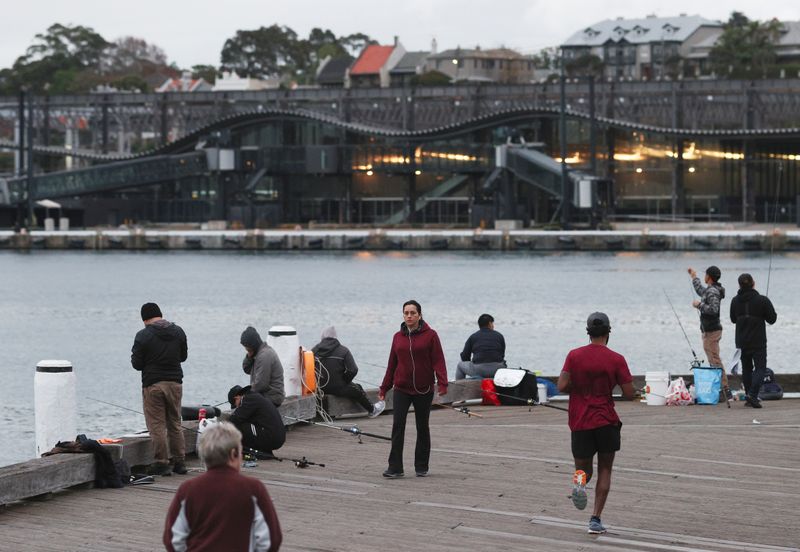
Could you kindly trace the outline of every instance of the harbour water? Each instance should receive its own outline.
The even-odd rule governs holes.
[[[415,298],[423,305],[423,318],[440,334],[452,379],[464,339],[475,330],[478,314],[490,312],[507,341],[507,364],[557,375],[567,351],[586,342],[585,320],[590,311],[604,310],[612,321],[611,347],[625,355],[634,374],[653,370],[687,372],[692,353],[661,290],[668,292],[698,356],[703,356],[693,294],[686,268],[692,265],[700,274],[709,263],[719,265],[727,291],[722,310],[726,314],[740,272],[751,272],[762,294],[770,277],[769,295],[778,311],[778,323],[769,330],[769,365],[777,373],[795,372],[795,342],[800,323],[800,254],[775,255],[770,273],[768,253],[567,253],[559,254],[468,252],[373,253],[361,252],[294,252],[259,254],[224,252],[103,253],[67,252],[0,253],[0,368],[4,446],[0,451],[0,466],[31,458],[34,450],[33,389],[34,366],[42,359],[66,359],[74,363],[79,401],[79,431],[95,439],[144,429],[143,416],[94,401],[100,399],[138,411],[141,407],[140,377],[130,366],[130,349],[135,332],[142,328],[138,307],[147,300],[159,303],[166,318],[183,326],[189,338],[189,358],[184,367],[184,404],[220,403],[231,386],[248,382],[240,367],[243,351],[238,339],[245,326],[254,325],[264,337],[272,324],[296,326],[302,346],[312,348],[325,326],[336,325],[341,341],[351,349],[360,367],[358,379],[366,386],[376,386],[381,380],[391,338],[401,322],[401,305],[406,299]],[[734,355],[733,327],[723,315],[722,360]]]

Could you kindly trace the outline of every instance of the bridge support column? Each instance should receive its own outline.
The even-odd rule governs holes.
[[[407,223],[411,224],[415,223],[417,219],[416,214],[416,201],[417,197],[416,182],[416,173],[417,167],[415,153],[415,149],[413,145],[408,145],[406,154],[409,158],[410,162],[409,165],[410,170],[407,179],[408,183],[407,194],[408,215],[406,221]]]

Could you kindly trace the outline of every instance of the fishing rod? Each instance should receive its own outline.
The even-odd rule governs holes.
[[[243,453],[251,455],[257,459],[264,460],[275,460],[280,462],[287,461],[293,462],[296,468],[306,468],[309,466],[327,467],[324,463],[317,463],[310,461],[304,456],[301,459],[282,457],[272,454],[265,453],[256,449],[248,447],[243,447]]]
[[[691,342],[684,328],[676,310],[672,302],[665,289],[663,287],[662,290],[673,312],[683,334],[692,353],[694,360],[692,363],[695,366],[700,366],[701,362],[698,358],[691,344]]]
[[[319,422],[305,420],[286,415],[282,415],[283,418],[289,419],[301,423],[305,423],[311,425],[315,425],[345,432],[357,437],[358,437],[359,443],[363,443],[361,437],[364,436],[371,437],[388,441],[392,441],[391,437],[388,437],[363,431],[356,425],[345,427]]]
[[[536,401],[532,398],[525,399],[523,398],[501,393],[494,391],[488,392],[499,396],[523,402],[529,406],[529,413],[533,406],[541,406],[563,411],[568,413],[568,409],[549,404]]]
[[[280,461],[288,460],[294,463],[297,468],[304,468],[310,465],[317,465],[321,467],[325,467],[325,464],[320,464],[307,460],[305,456],[300,459],[278,457],[273,455],[270,459],[274,459]],[[125,410],[145,416],[143,412],[125,407],[121,405],[116,404],[90,397],[86,397],[87,399]],[[266,453],[245,447],[243,447],[243,450],[248,451],[252,451],[256,457],[258,457],[257,453],[265,457],[267,456]],[[202,434],[198,429],[181,425],[181,428],[193,431],[199,435]]]
[[[774,221],[773,226],[773,230],[771,234],[770,249],[768,273],[765,295],[768,296],[769,292],[770,281],[773,257],[775,237],[777,230],[778,205],[781,183],[783,172],[783,163],[781,162],[778,166],[778,178],[776,188]]]
[[[447,408],[449,408],[466,415],[470,417],[484,418],[482,417],[484,416],[471,411],[468,407],[464,406],[457,407],[455,406],[439,403],[434,403],[433,406],[437,406]]]

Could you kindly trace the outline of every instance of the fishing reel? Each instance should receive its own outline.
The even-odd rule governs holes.
[[[349,428],[345,430],[358,438],[358,440],[359,444],[363,444],[363,441],[361,435],[362,433],[358,426],[354,425]]]
[[[304,469],[310,466],[314,466],[325,467],[325,463],[317,463],[307,460],[305,456],[300,459],[294,459],[293,462],[296,468]]]

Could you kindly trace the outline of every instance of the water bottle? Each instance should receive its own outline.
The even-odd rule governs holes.
[[[692,402],[696,402],[696,389],[694,384],[692,384],[691,386],[690,384],[689,392],[692,399]]]
[[[206,419],[207,412],[205,408],[200,408],[198,411],[198,422],[201,422]]]

